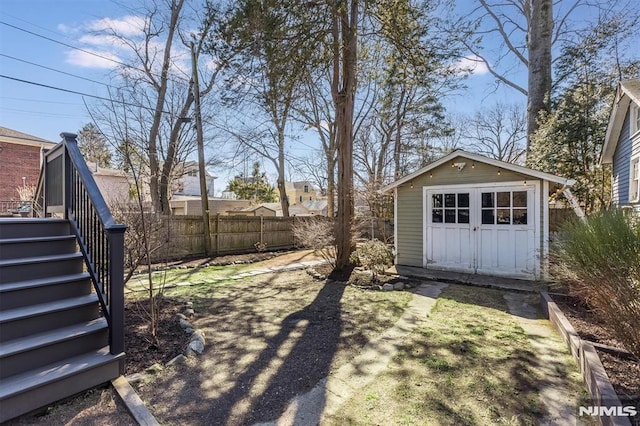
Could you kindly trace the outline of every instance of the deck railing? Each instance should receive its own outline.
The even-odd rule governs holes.
[[[34,198],[42,216],[55,216],[67,218],[75,235],[100,303],[103,314],[107,320],[109,327],[110,352],[115,355],[124,351],[124,265],[123,267],[125,225],[116,223],[78,148],[75,134],[61,133],[62,141],[46,153],[36,194]]]

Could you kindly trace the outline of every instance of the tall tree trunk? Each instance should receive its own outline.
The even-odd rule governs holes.
[[[529,10],[528,47],[528,92],[527,115],[527,151],[529,151],[531,136],[538,128],[537,119],[540,111],[549,109],[549,101],[552,84],[551,70],[552,66],[551,47],[553,28],[553,21],[552,0],[527,0]]]
[[[353,174],[353,128],[354,102],[356,87],[357,43],[357,32],[359,0],[351,0],[344,2],[335,2],[333,12],[333,68],[332,93],[336,107],[336,122],[338,179],[337,181],[338,197],[336,235],[337,256],[336,261],[336,269],[341,270],[350,264],[349,256],[353,250],[352,235],[352,225],[354,214]]]
[[[327,152],[325,152],[327,161],[327,217],[335,217],[335,201],[336,191],[335,174],[336,170],[335,143],[335,135],[331,137],[334,139],[331,143],[333,147]]]
[[[289,208],[289,201],[287,197],[285,183],[285,171],[284,134],[284,130],[278,129],[278,137],[279,141],[278,146],[278,158],[277,169],[278,171],[277,184],[282,211],[284,217],[290,217]]]
[[[169,68],[171,64],[171,50],[173,39],[184,0],[171,0],[171,15],[168,34],[165,44],[161,75],[159,83],[154,77],[151,69],[147,69],[147,74],[153,83],[157,91],[157,98],[153,121],[149,133],[149,143],[148,148],[150,172],[150,188],[152,203],[156,212],[168,214],[168,211],[163,211],[163,204],[160,195],[160,168],[157,149],[157,142],[160,128],[167,90],[168,76]]]

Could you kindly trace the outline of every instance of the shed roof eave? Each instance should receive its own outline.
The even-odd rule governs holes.
[[[388,192],[409,181],[429,171],[434,169],[456,157],[460,156],[471,160],[488,164],[518,173],[548,181],[564,185],[571,186],[575,184],[575,180],[553,175],[548,173],[542,172],[517,165],[486,157],[481,155],[460,150],[456,150],[444,157],[384,187],[380,191],[384,193]]]

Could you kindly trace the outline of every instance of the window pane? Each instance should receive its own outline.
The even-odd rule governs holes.
[[[458,196],[458,207],[467,208],[469,207],[469,193],[460,193],[456,196]]]
[[[469,209],[459,209],[458,212],[458,223],[465,224],[471,223],[469,221]]]
[[[443,210],[441,209],[436,209],[432,210],[432,222],[435,223],[442,223],[443,221]]]
[[[445,207],[456,207],[455,202],[455,195],[457,194],[445,194],[444,198],[445,200]]]
[[[456,210],[454,209],[445,209],[445,223],[456,223]]]
[[[497,212],[497,223],[500,224],[509,224],[511,223],[510,216],[510,209],[498,209]]]
[[[494,201],[494,193],[490,192],[488,193],[482,193],[482,207],[485,208],[489,207],[493,207],[495,206]]]
[[[527,213],[526,209],[514,209],[513,212],[513,224],[516,225],[526,225],[527,223]]]
[[[510,207],[511,202],[510,197],[511,193],[509,192],[498,192],[497,195],[497,207]]]
[[[490,210],[482,210],[482,224],[495,224],[494,217],[494,213],[493,209],[488,209]]]
[[[442,206],[442,194],[433,194],[432,197],[432,207],[435,208],[441,208]]]
[[[525,191],[515,191],[517,192],[513,192],[513,207],[527,207],[527,192]]]

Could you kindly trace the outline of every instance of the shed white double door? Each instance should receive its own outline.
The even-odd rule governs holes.
[[[531,279],[537,275],[536,243],[539,239],[539,219],[536,214],[539,210],[536,194],[536,185],[525,185],[521,182],[517,184],[484,185],[480,186],[461,185],[424,188],[425,223],[424,242],[424,266],[428,268],[514,277]]]

